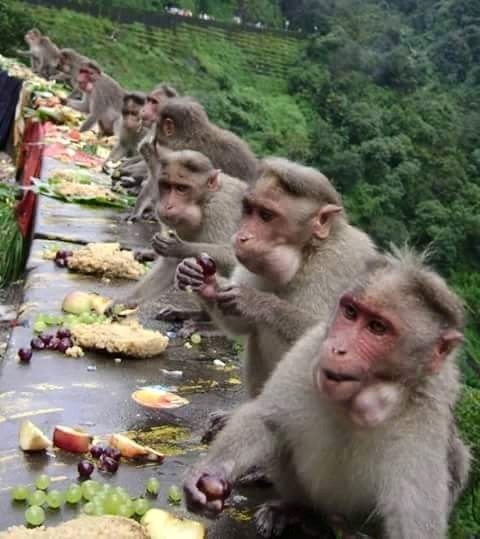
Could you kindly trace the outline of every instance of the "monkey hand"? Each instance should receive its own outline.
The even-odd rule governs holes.
[[[189,256],[191,254],[188,248],[188,243],[182,240],[173,232],[169,232],[169,236],[165,236],[159,233],[155,234],[152,240],[152,245],[154,250],[158,255],[169,258],[178,258],[182,259]]]
[[[246,317],[250,316],[250,313],[257,303],[255,290],[246,286],[231,285],[218,290],[216,298],[217,305],[224,315]]]
[[[195,258],[186,258],[177,266],[175,276],[175,284],[178,289],[186,291],[192,290],[199,294],[203,299],[211,301],[216,297],[218,285],[215,277],[211,276],[206,279],[202,268]]]
[[[144,249],[140,250],[134,251],[134,257],[137,261],[142,263],[144,262],[148,262],[153,261],[157,258],[156,254],[153,250],[149,249]]]
[[[194,472],[190,478],[186,480],[183,487],[188,510],[205,516],[209,518],[214,518],[222,512],[226,498],[230,495],[231,490],[231,486],[226,477],[225,471],[221,467],[216,469],[210,466],[201,470]]]

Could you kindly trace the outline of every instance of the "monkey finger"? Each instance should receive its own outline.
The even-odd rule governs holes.
[[[178,266],[178,273],[195,280],[201,280],[203,284],[204,280],[203,272],[196,271],[187,266]]]

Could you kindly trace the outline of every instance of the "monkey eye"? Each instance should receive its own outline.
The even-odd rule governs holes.
[[[273,219],[274,215],[270,210],[264,209],[262,209],[259,211],[259,215],[262,221],[267,222],[271,221]]]
[[[176,190],[180,193],[185,193],[189,191],[190,187],[186,185],[178,184],[180,185],[176,185]]]
[[[243,200],[242,205],[243,214],[248,215],[250,215],[251,214],[253,210],[251,205],[247,200]]]
[[[385,334],[388,330],[388,328],[386,324],[382,321],[378,319],[373,319],[369,321],[368,326],[369,331],[374,334],[380,336]]]
[[[349,320],[356,320],[357,316],[357,310],[354,305],[350,304],[345,304],[341,307],[343,307],[343,313],[345,317]]]

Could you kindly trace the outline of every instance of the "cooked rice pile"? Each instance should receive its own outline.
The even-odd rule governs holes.
[[[12,527],[4,532],[0,532],[0,539],[100,539],[149,539],[149,535],[140,524],[131,519],[114,516],[107,516],[97,517],[89,516],[74,519],[70,521],[63,523],[58,526],[48,528],[42,527],[34,529],[28,529],[23,526]]]
[[[91,349],[104,350],[110,353],[120,354],[137,358],[146,358],[155,356],[163,352],[168,345],[169,339],[157,331],[144,329],[137,320],[129,320],[123,323],[83,324],[74,325],[71,330],[75,343],[83,348]]]
[[[110,277],[114,277],[138,280],[143,276],[146,271],[145,266],[136,261],[131,251],[120,250],[120,244],[116,243],[91,243],[73,252],[75,253],[68,259],[68,268],[81,273],[90,274],[98,274]]]
[[[105,187],[95,184],[77,183],[73,181],[69,181],[61,180],[59,183],[55,184],[55,191],[66,197],[83,197],[102,198],[110,200],[115,200],[119,197],[109,189]]]

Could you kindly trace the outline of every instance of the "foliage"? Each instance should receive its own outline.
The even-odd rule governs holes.
[[[34,26],[33,18],[25,11],[19,12],[13,9],[8,0],[0,0],[0,27],[2,31],[0,33],[0,51],[5,55],[13,55],[16,48],[26,48],[23,38],[26,31],[30,28]]]

